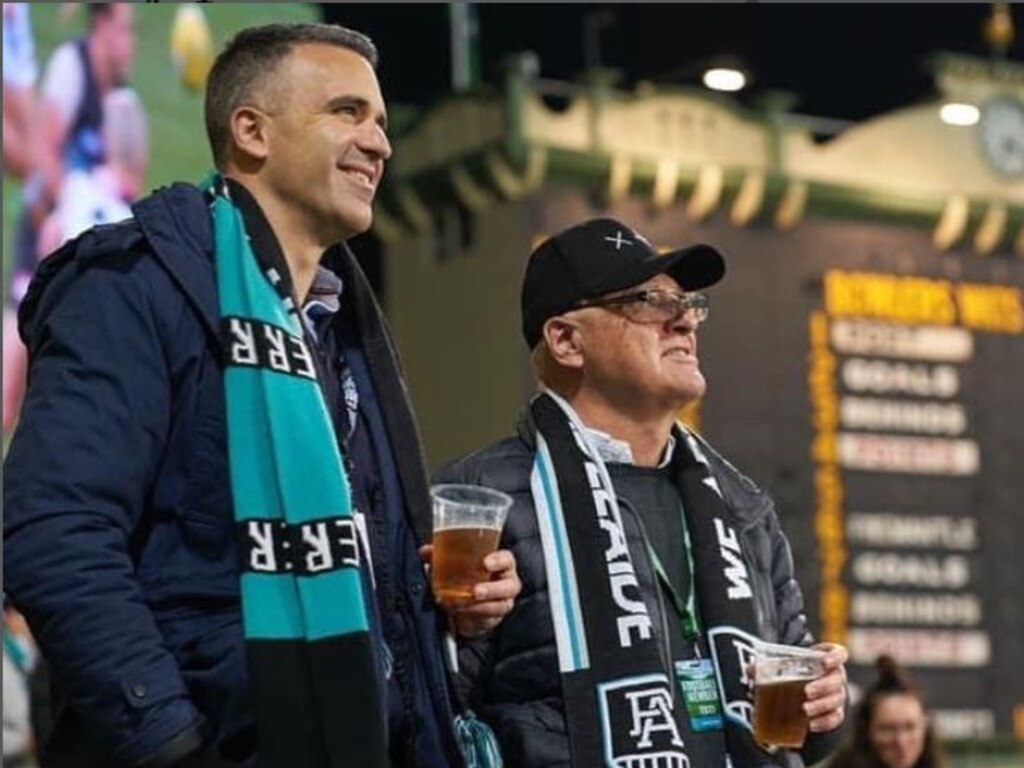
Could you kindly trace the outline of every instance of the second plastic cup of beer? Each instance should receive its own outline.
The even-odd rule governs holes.
[[[754,703],[754,739],[762,745],[796,748],[802,747],[808,731],[808,719],[803,709],[805,701],[804,689],[808,683],[824,674],[824,652],[806,648],[763,643],[756,647]]]
[[[496,549],[512,499],[506,494],[486,487],[471,485],[443,484],[433,486],[430,491],[433,505],[433,538],[432,587],[437,601],[447,606],[457,606],[472,602],[474,585],[489,580],[490,575],[483,566],[483,559]]]

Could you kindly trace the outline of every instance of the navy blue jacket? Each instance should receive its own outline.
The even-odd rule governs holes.
[[[48,765],[155,765],[193,748],[197,737],[214,744],[222,765],[252,765],[254,745],[241,626],[234,529],[226,459],[226,432],[210,216],[197,188],[179,183],[136,204],[133,221],[92,229],[45,260],[19,311],[20,330],[30,352],[29,382],[20,422],[4,466],[5,588],[26,615],[67,699],[50,746]],[[363,350],[396,468],[386,475],[402,485],[389,495],[404,499],[415,542],[429,540],[430,512],[418,435],[382,316],[352,256],[342,246],[324,257],[346,282],[345,301],[353,301]],[[445,672],[437,641],[440,620],[420,568],[407,585],[417,652],[428,684],[416,706],[421,713],[432,707],[439,723],[452,722]],[[442,754],[419,754],[422,766],[458,765],[453,736],[446,726]]]

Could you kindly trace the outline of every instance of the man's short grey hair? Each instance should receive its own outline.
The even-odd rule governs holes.
[[[376,69],[379,54],[371,39],[360,32],[336,25],[313,23],[272,24],[244,29],[235,35],[216,59],[208,77],[204,106],[206,127],[215,166],[222,169],[228,157],[231,115],[238,107],[253,100],[257,91],[265,85],[275,70],[297,45],[319,43],[347,48],[363,57]]]

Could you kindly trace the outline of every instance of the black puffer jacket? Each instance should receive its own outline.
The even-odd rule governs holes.
[[[513,610],[487,639],[462,646],[458,657],[472,707],[498,734],[506,764],[512,768],[540,768],[569,765],[569,746],[561,698],[561,687],[541,541],[530,490],[530,477],[534,456],[534,429],[526,410],[519,423],[519,434],[475,452],[439,470],[436,481],[478,484],[505,491],[515,499],[502,536],[502,546],[513,551],[523,588]],[[755,595],[759,636],[766,641],[808,646],[814,642],[806,622],[802,592],[794,578],[792,556],[770,497],[704,442],[702,446],[741,536],[741,545]],[[664,627],[663,605],[639,520],[623,505],[623,523],[641,589],[657,613],[655,628]],[[810,735],[800,755],[788,756],[787,763],[796,766],[818,762],[838,744],[839,732]]]

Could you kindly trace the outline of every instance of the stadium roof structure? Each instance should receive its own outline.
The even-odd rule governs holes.
[[[646,197],[655,211],[685,201],[686,215],[696,221],[722,213],[737,227],[760,223],[788,230],[810,216],[908,224],[928,230],[937,250],[968,246],[979,255],[1024,256],[1024,64],[944,53],[931,60],[937,96],[846,127],[789,112],[792,101],[784,94],[769,95],[758,109],[745,109],[727,95],[690,88],[669,88],[642,83],[629,92],[615,88],[615,72],[595,70],[580,84],[540,79],[529,54],[509,59],[503,94],[454,96],[435,105],[399,140],[376,211],[374,232],[386,243],[431,229],[439,206],[454,206],[479,215],[497,201],[522,198],[550,184],[583,187],[608,206],[628,196]],[[951,125],[940,119],[940,107],[950,101],[976,105],[979,119],[973,126]]]

